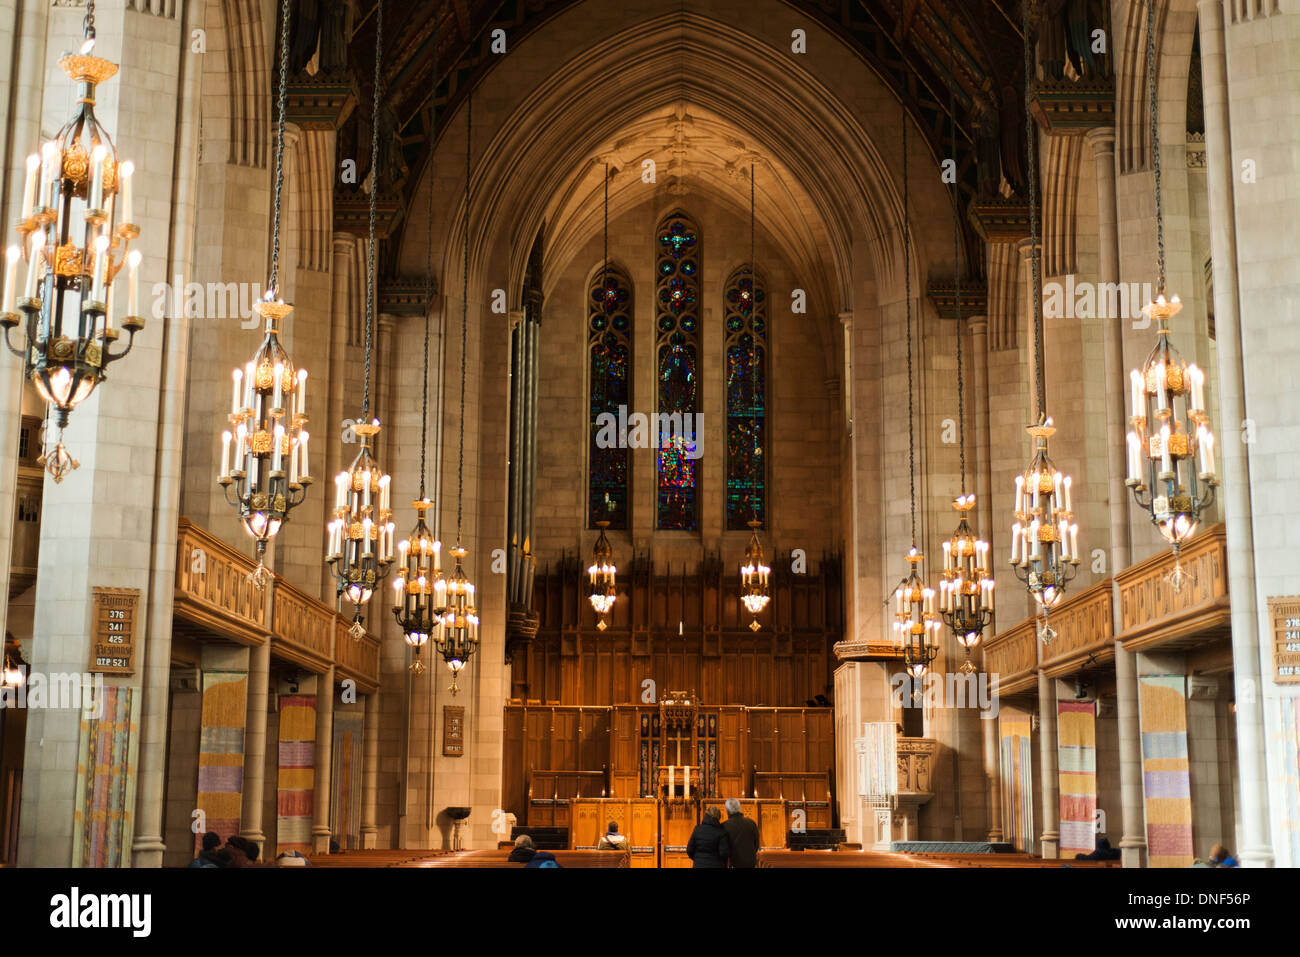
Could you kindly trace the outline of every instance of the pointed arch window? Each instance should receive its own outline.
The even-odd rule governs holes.
[[[743,264],[732,273],[725,286],[723,309],[725,319],[726,489],[726,529],[745,530],[752,518],[766,525],[766,459],[765,454],[767,411],[767,306],[765,286],[750,264]]]
[[[597,270],[589,286],[588,306],[589,399],[588,527],[595,527],[595,522],[607,520],[612,529],[628,529],[630,493],[630,451],[618,437],[630,411],[632,392],[632,349],[633,287],[625,272],[611,264]]]
[[[699,283],[701,243],[698,229],[693,221],[678,211],[663,220],[656,231],[656,368],[658,413],[654,431],[657,453],[656,526],[661,529],[697,530],[699,509],[700,461],[696,428],[699,399]]]

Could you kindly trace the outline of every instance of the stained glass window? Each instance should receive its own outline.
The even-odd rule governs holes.
[[[767,368],[766,358],[767,322],[766,293],[761,277],[756,277],[750,264],[745,264],[733,272],[726,285],[723,307],[725,318],[726,488],[726,529],[745,530],[752,519],[765,524],[765,463]]]
[[[699,358],[698,301],[699,297],[700,239],[695,223],[679,212],[665,218],[656,231],[656,292],[658,412],[654,429],[657,451],[656,523],[659,529],[697,530],[700,465],[697,430]]]
[[[608,520],[613,529],[628,529],[630,490],[630,452],[621,434],[630,413],[632,370],[632,287],[625,273],[612,265],[597,271],[589,287],[588,308],[589,396],[590,427],[588,485],[588,525],[592,528],[597,521]]]

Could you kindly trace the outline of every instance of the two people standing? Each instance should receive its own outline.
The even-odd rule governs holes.
[[[759,830],[756,823],[742,814],[739,799],[729,798],[725,803],[729,818],[723,824],[720,810],[715,806],[708,807],[700,824],[693,830],[686,849],[687,856],[692,860],[694,868],[756,868],[758,850],[760,845]]]

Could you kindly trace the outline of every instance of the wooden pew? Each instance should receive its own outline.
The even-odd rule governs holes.
[[[501,849],[453,852],[455,853],[404,863],[397,866],[410,867],[524,868],[525,864],[507,861],[510,851]],[[562,868],[626,868],[630,866],[628,852],[580,850],[557,850],[552,852]]]
[[[366,850],[353,850],[332,854],[309,855],[309,861],[312,867],[371,868],[401,866],[411,862],[454,853],[450,850],[432,849],[370,849]]]
[[[817,851],[761,850],[758,855],[758,867],[763,868],[916,868],[961,866],[950,862],[922,860],[915,856],[898,853],[862,851]]]

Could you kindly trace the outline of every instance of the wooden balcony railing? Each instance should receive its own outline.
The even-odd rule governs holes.
[[[1119,587],[1122,633],[1118,636],[1128,649],[1141,650],[1159,646],[1185,644],[1190,637],[1199,640],[1208,634],[1227,633],[1230,617],[1227,583],[1226,533],[1224,525],[1220,524],[1203,531],[1182,549],[1182,567],[1188,578],[1181,591],[1176,593],[1166,579],[1174,564],[1172,551],[1167,549],[1118,573],[1115,577]]]
[[[182,517],[178,529],[174,614],[179,631],[201,634],[213,633],[247,645],[260,645],[269,635],[264,594],[256,589],[248,577],[256,565],[252,559]]]
[[[272,626],[273,652],[279,656],[302,665],[313,671],[323,671],[333,662],[336,613],[333,609],[310,597],[277,577],[274,586]]]
[[[270,621],[267,614],[268,593],[256,590],[248,577],[256,565],[253,559],[183,518],[178,524],[177,565],[173,615],[177,630],[200,638],[213,637],[255,646],[270,638],[274,655],[318,674],[335,664],[338,678],[354,679],[361,694],[378,690],[381,645],[375,636],[367,634],[355,642],[348,633],[351,623],[328,605],[293,586],[276,574],[269,586]]]
[[[1113,656],[1113,641],[1118,637],[1132,650],[1187,646],[1228,632],[1230,614],[1227,586],[1226,536],[1222,523],[1207,529],[1183,547],[1181,561],[1187,580],[1180,592],[1175,592],[1167,579],[1175,564],[1172,549],[1166,549],[1066,599],[1049,617],[1057,636],[1049,647],[1040,647],[1035,620],[1027,619],[985,641],[985,671],[999,675],[998,694],[1010,694],[1030,689],[1036,681],[1035,670],[1041,666],[1050,677],[1069,673],[1094,654],[1099,662]],[[1113,588],[1118,587],[1122,633],[1114,635]]]

